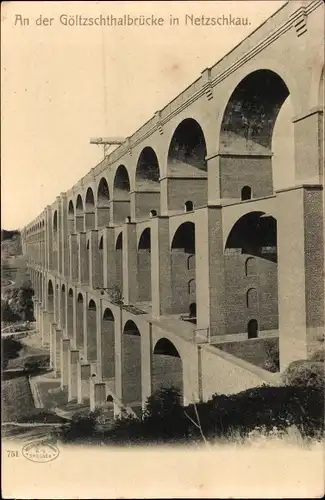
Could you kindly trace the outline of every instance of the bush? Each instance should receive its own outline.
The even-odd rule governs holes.
[[[24,371],[28,373],[29,375],[33,375],[41,373],[48,370],[49,369],[49,365],[50,359],[48,355],[43,355],[45,356],[37,356],[31,357],[26,360],[24,364]]]
[[[12,359],[17,358],[19,355],[20,350],[24,347],[23,346],[21,342],[14,339],[8,338],[3,338],[2,340],[1,338],[2,354],[2,358],[3,366],[5,369],[7,365],[9,360]]]
[[[272,372],[277,372],[280,370],[280,366],[279,345],[278,341],[276,342],[272,339],[273,340],[269,339],[271,340],[265,341],[264,347],[265,346],[266,359],[265,363],[264,368],[265,369]]]
[[[316,361],[299,360],[291,363],[284,372],[282,376],[282,379],[285,385],[293,386],[312,387],[324,389],[325,380],[324,373],[324,363]]]
[[[70,422],[62,428],[61,438],[65,441],[87,440],[87,438],[93,437],[95,433],[97,420],[97,412],[96,411],[86,414],[75,414]]]
[[[325,349],[323,348],[314,352],[310,358],[311,361],[322,362],[324,363],[325,361]]]

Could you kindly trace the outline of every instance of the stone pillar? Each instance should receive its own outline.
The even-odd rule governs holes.
[[[95,227],[98,228],[104,228],[108,226],[110,222],[110,209],[109,205],[107,206],[99,206],[96,208],[95,215]]]
[[[217,153],[207,158],[208,180],[208,205],[214,205],[220,203],[221,196],[220,175],[220,157]]]
[[[100,260],[101,256],[99,251],[98,230],[92,230],[89,234],[89,284],[91,288],[96,289],[96,287],[103,287],[103,278],[101,274],[101,264]]]
[[[278,219],[277,223],[278,269],[279,330],[280,354],[280,370],[284,370],[293,360],[306,359],[317,347],[317,340],[324,331],[324,230],[322,190],[322,185],[306,185],[284,190],[277,192]]]
[[[147,398],[152,394],[152,325],[150,322],[148,325],[148,332],[141,332],[141,374],[142,396],[142,408],[144,411]]]
[[[169,221],[168,217],[158,217],[152,219],[151,224],[151,283],[152,291],[151,295],[152,299],[152,316],[158,318],[162,315],[171,313],[172,304],[171,273],[170,242],[169,244]]]
[[[103,236],[103,285],[105,288],[109,288],[115,285],[116,277],[115,247],[115,230],[112,226],[112,228],[105,228]]]
[[[54,313],[46,310],[43,311],[42,326],[42,345],[47,347],[50,343],[51,335],[51,324],[54,320]]]
[[[323,180],[324,170],[323,143],[323,107],[318,107],[305,112],[293,119],[294,126],[295,150],[295,174],[296,184],[322,184]]]
[[[90,384],[91,384],[91,388],[90,395],[91,393],[90,402],[90,410],[93,411],[97,408],[99,408],[105,406],[106,402],[106,384],[103,382],[95,382],[91,381]]]
[[[66,339],[62,338],[60,339],[61,345],[61,350],[60,348],[61,358],[60,360],[61,364],[61,390],[62,390],[69,385],[69,368],[70,346],[70,339]]]
[[[125,218],[130,216],[130,200],[128,199],[112,199],[110,205],[110,212],[111,222],[115,224],[122,224],[125,220]]]
[[[95,229],[95,212],[86,212],[84,215],[85,224],[84,225],[86,233],[87,231]]]
[[[76,233],[83,232],[84,230],[84,215],[82,214],[76,214],[75,219],[75,223]]]
[[[223,244],[222,221],[222,211],[221,206],[213,206],[195,210],[196,252],[196,290],[197,312],[197,326],[198,334],[206,335],[210,327],[210,335],[222,335],[226,333],[225,296],[225,278]]]
[[[77,235],[72,233],[69,237],[69,241],[70,263],[70,281],[75,282],[79,281],[78,280],[78,256],[79,252]]]
[[[70,350],[68,357],[68,401],[73,401],[78,399],[78,364],[80,364],[80,356],[78,350]]]
[[[87,248],[87,234],[83,232],[78,234],[78,246],[79,250],[78,259],[78,269],[79,271],[78,280],[80,284],[87,285],[89,284],[89,251]]]
[[[189,343],[187,347],[186,357],[182,359],[183,363],[183,400],[184,406],[191,404],[200,400],[201,392],[200,383],[200,379],[201,375],[199,371],[200,367],[199,346],[195,346]]]
[[[122,355],[122,333],[123,335],[122,328],[123,321],[122,314],[122,308],[119,308],[118,312],[115,316],[115,320],[114,324],[115,328],[115,391],[114,391],[118,399],[122,401],[122,376],[123,372]]]
[[[85,401],[90,399],[90,383],[91,371],[91,367],[90,363],[85,363],[79,362],[77,366],[78,368],[78,402],[79,404],[85,402]]]
[[[124,303],[129,304],[136,303],[137,299],[137,245],[136,224],[132,223],[126,223],[123,228],[123,293]]]

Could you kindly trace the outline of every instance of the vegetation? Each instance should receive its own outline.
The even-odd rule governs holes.
[[[18,357],[20,352],[23,347],[22,343],[21,342],[14,339],[6,338],[1,338],[2,363],[2,365],[4,369],[6,368],[9,361],[10,360]]]
[[[21,321],[34,321],[33,302],[32,298],[34,294],[34,291],[29,280],[20,286],[11,288],[5,291],[4,296],[1,302],[1,307],[2,321],[4,322],[11,323]]]
[[[22,253],[21,240],[21,236],[19,230],[1,230],[1,259],[4,260],[14,256],[20,255]]]
[[[301,386],[311,388],[324,389],[325,384],[324,371],[324,364],[322,361],[304,360],[299,360],[291,363],[284,372],[282,376],[283,381],[286,385],[291,386]]]

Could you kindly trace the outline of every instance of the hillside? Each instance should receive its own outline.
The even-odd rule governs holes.
[[[1,230],[1,260],[4,261],[11,257],[21,255],[22,251],[21,240],[21,235],[19,231],[15,230],[9,231],[5,230]]]

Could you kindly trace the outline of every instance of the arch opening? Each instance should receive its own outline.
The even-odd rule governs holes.
[[[137,189],[144,190],[148,189],[149,191],[153,190],[159,192],[159,180],[160,176],[158,159],[156,154],[154,150],[150,147],[145,147],[140,154],[137,164],[136,171],[136,183]]]
[[[252,191],[250,186],[244,186],[241,190],[241,200],[243,201],[250,200],[252,197]]]
[[[193,222],[185,222],[179,226],[174,235],[171,246],[172,300],[172,311],[176,314],[187,314],[187,316],[181,316],[181,319],[189,320],[189,307],[192,302],[196,302],[196,291],[194,285],[189,289],[189,282],[195,279],[195,226]]]
[[[119,291],[119,292],[122,297],[123,285],[123,232],[121,231],[118,236],[116,240],[115,249],[115,267],[116,271],[115,280],[115,285]]]
[[[116,383],[115,382],[115,321],[114,316],[112,312],[109,308],[106,308],[103,314],[102,323],[101,347],[102,365],[102,377],[105,379],[111,379],[112,384]]]
[[[98,186],[97,193],[97,203],[98,207],[108,207],[109,205],[110,198],[109,191],[109,187],[106,179],[105,178],[101,178],[101,179]]]
[[[206,163],[207,150],[206,143],[203,131],[201,127],[197,121],[191,118],[187,118],[178,125],[171,140],[168,153],[168,166],[169,174],[175,173],[187,175],[192,175],[197,176],[200,172],[207,172],[207,161]]]
[[[247,329],[248,339],[257,338],[258,336],[258,323],[256,319],[250,319],[247,325]]]
[[[189,200],[185,202],[184,209],[185,212],[190,212],[194,210],[194,205],[192,201]]]
[[[180,355],[174,344],[166,338],[161,338],[156,344],[153,351],[152,362],[152,384],[153,392],[159,389],[172,387],[178,390],[181,396],[181,401],[183,398],[183,363]]]
[[[130,319],[124,326],[122,339],[123,355],[122,396],[123,402],[126,404],[130,404],[136,413],[141,413],[142,399],[141,361],[141,337],[137,325]]]
[[[97,307],[95,301],[92,299],[89,300],[87,311],[87,360],[97,362]]]
[[[83,355],[84,347],[84,299],[82,294],[78,293],[77,297],[76,312],[76,345],[77,349],[80,349]]]
[[[137,256],[138,278],[138,302],[151,302],[151,232],[150,228],[146,228],[142,233],[139,240]]]

